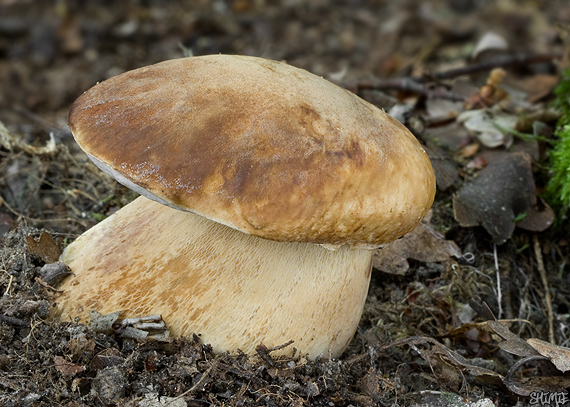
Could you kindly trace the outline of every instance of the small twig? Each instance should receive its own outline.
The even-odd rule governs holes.
[[[513,318],[512,302],[511,293],[512,288],[511,277],[511,268],[509,264],[503,266],[501,271],[502,299],[504,318],[509,320]]]
[[[50,139],[44,147],[36,147],[29,144],[23,141],[21,137],[17,137],[10,133],[1,121],[0,123],[0,144],[5,148],[10,151],[17,148],[29,154],[34,155],[49,155],[54,154],[57,150],[53,133],[50,133]]]
[[[269,349],[263,344],[261,344],[256,347],[256,352],[260,357],[269,367],[274,367],[275,363],[269,353]]]
[[[366,82],[360,82],[356,85],[357,91],[372,89],[381,90],[399,90],[405,92],[410,92],[423,95],[429,98],[440,99],[446,99],[454,101],[462,101],[466,98],[453,92],[441,88],[431,89],[415,81],[414,78],[406,77],[404,78],[388,80],[377,79]]]
[[[526,65],[550,62],[554,60],[562,58],[562,53],[530,54],[519,53],[514,55],[503,55],[477,63],[468,65],[463,67],[437,73],[423,75],[412,79],[418,83],[424,83],[443,80],[450,79],[479,72],[489,71],[495,68],[522,65]]]
[[[53,123],[34,113],[26,109],[19,107],[9,106],[11,107],[0,106],[2,108],[11,110],[16,113],[28,119],[37,123],[42,127],[49,132],[54,132],[59,138],[63,135],[68,134],[69,132],[57,126]]]
[[[6,271],[4,270],[7,275],[8,273],[9,277],[9,281],[6,289],[4,293],[4,296],[8,296],[11,294],[9,294],[13,280],[14,276],[10,274]]]
[[[459,68],[441,72],[414,77],[407,77],[387,80],[377,79],[370,81],[356,83],[357,91],[369,89],[384,90],[398,90],[420,94],[432,98],[448,99],[455,101],[464,101],[465,97],[443,89],[431,89],[423,85],[432,82],[437,82],[479,72],[489,71],[495,68],[512,66],[517,65],[526,65],[549,62],[562,58],[562,54],[558,53],[540,54],[520,54],[499,56],[479,63],[472,64]]]
[[[283,344],[269,348],[267,348],[267,351],[270,352],[277,350],[283,349],[284,348],[294,343],[294,340],[289,340],[289,341]]]
[[[533,239],[534,246],[534,250],[537,262],[538,268],[544,288],[545,292],[545,301],[547,310],[548,324],[548,337],[550,343],[555,344],[554,338],[553,317],[552,303],[546,271],[544,265],[542,256],[540,243],[537,234],[534,234]]]
[[[276,364],[270,354],[273,351],[282,349],[294,343],[295,341],[291,340],[283,344],[271,348],[267,348],[264,344],[261,344],[256,347],[256,352],[260,357],[268,366],[272,367]]]
[[[176,397],[174,400],[179,399],[188,394],[192,393],[197,390],[202,386],[205,384],[207,378],[213,369],[216,363],[215,361],[211,363],[211,364],[202,375],[198,381],[188,390]]]
[[[79,224],[84,227],[86,227],[87,223],[75,218],[67,217],[69,218],[49,218],[43,219],[30,217],[19,212],[14,209],[0,196],[0,206],[4,205],[11,213],[17,216],[16,223],[20,222],[21,219],[25,219],[32,222],[75,222]]]
[[[501,281],[501,277],[499,267],[497,252],[496,244],[493,244],[493,251],[495,268],[496,270],[497,288],[496,292],[498,305],[498,312],[497,319],[501,319],[502,317],[503,310],[502,309],[502,298]]]
[[[166,326],[165,325],[161,315],[157,314],[158,315],[145,316],[141,317],[125,318],[116,322],[122,327],[129,325],[132,325],[138,328],[148,323],[158,323],[162,327]]]
[[[47,289],[52,291],[56,293],[60,293],[64,292],[61,290],[59,290],[53,287],[38,277],[36,277],[35,280],[36,283],[40,286]]]
[[[215,362],[213,362],[209,367],[202,375],[201,377],[196,384],[195,384],[188,390],[173,398],[169,401],[163,404],[160,404],[166,406],[173,405],[177,400],[182,399],[187,395],[190,394],[199,389],[200,386],[206,381],[207,377],[210,373],[214,367]]]
[[[212,363],[208,368],[202,375],[198,382],[187,391],[191,393],[197,390],[201,387],[204,386],[207,379],[214,367],[215,362],[212,362]]]

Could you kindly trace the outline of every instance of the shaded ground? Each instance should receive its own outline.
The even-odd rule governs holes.
[[[0,152],[0,232],[3,236],[0,257],[0,406],[85,406],[124,405],[140,406],[249,405],[450,405],[483,399],[496,405],[528,405],[539,394],[566,394],[568,350],[524,340],[534,338],[569,346],[568,225],[559,217],[556,227],[548,227],[553,218],[539,199],[549,175],[547,153],[558,114],[547,108],[551,93],[566,62],[564,40],[569,31],[570,7],[563,1],[438,1],[418,6],[412,1],[283,1],[276,5],[254,0],[168,2],[59,1],[51,3],[0,0],[0,118],[14,138],[3,137]],[[339,83],[400,118],[426,145],[438,176],[438,193],[429,224],[395,250],[389,263],[378,257],[367,303],[357,336],[340,360],[272,359],[270,349],[260,348],[257,355],[214,355],[196,339],[160,341],[130,339],[108,330],[45,319],[57,300],[57,279],[41,268],[55,259],[62,246],[136,196],[100,173],[75,145],[66,124],[67,108],[79,94],[98,82],[123,71],[188,54],[237,53],[283,60]],[[496,60],[506,71],[489,76],[490,68],[438,80],[429,74]],[[505,199],[498,206],[467,199],[474,189]],[[496,318],[509,320],[504,326],[485,322]],[[56,147],[44,151],[51,134]],[[42,228],[56,240],[40,238]],[[401,78],[426,76],[412,83]],[[457,207],[467,207],[460,217]]]

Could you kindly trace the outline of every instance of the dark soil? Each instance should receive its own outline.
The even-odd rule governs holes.
[[[435,81],[430,74],[491,60],[506,70],[505,88],[511,99],[524,92],[524,117],[542,111],[539,121],[553,131],[557,116],[544,113],[566,59],[565,39],[570,31],[570,6],[567,2],[442,0],[433,2],[336,0],[228,1],[62,1],[44,2],[0,0],[0,119],[12,136],[1,140],[0,155],[0,359],[0,406],[199,406],[206,405],[327,406],[460,405],[501,406],[530,404],[538,394],[565,396],[570,382],[563,363],[570,361],[567,348],[556,348],[556,355],[537,357],[525,340],[532,337],[567,347],[570,340],[569,227],[562,216],[541,233],[517,228],[503,244],[497,244],[483,227],[461,227],[453,215],[453,199],[464,183],[474,179],[483,160],[493,161],[488,152],[505,154],[514,149],[528,151],[533,158],[532,179],[540,196],[548,179],[548,143],[518,140],[491,148],[450,117],[436,116],[433,101],[460,98],[461,106],[492,106],[498,101],[479,93],[488,78],[490,68],[475,69],[468,74]],[[406,252],[409,269],[396,273],[375,270],[365,310],[356,337],[340,359],[276,358],[262,345],[255,355],[214,354],[198,337],[165,340],[125,338],[120,332],[49,319],[50,309],[57,306],[57,286],[61,276],[44,267],[57,259],[60,249],[90,227],[131,201],[136,195],[100,172],[77,147],[67,125],[67,110],[76,97],[95,83],[134,68],[181,56],[219,53],[243,54],[283,60],[339,83],[386,110],[398,107],[404,122],[428,148],[438,176],[438,191],[430,223],[440,242],[454,241],[461,254],[432,261]],[[474,61],[471,57],[478,41],[492,31],[508,43],[507,49],[487,47]],[[401,78],[425,76],[413,86]],[[507,333],[489,321],[504,319]],[[51,138],[55,143],[53,150],[41,150]],[[476,155],[465,153],[467,145],[478,149]],[[542,60],[524,57],[540,53]]]

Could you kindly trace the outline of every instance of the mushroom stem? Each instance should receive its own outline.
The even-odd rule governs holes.
[[[106,313],[122,310],[124,317],[161,314],[174,336],[198,334],[217,351],[243,351],[251,354],[260,343],[270,347],[294,340],[293,345],[278,351],[283,354],[291,353],[293,348],[314,358],[320,355],[338,357],[351,340],[361,316],[370,280],[372,251],[343,246],[334,252],[312,243],[283,243],[248,235],[189,212],[176,210],[143,197],[139,197],[110,217],[89,230],[67,247],[60,259],[76,274],[64,282],[57,312],[61,318],[80,318],[86,320],[90,310]]]

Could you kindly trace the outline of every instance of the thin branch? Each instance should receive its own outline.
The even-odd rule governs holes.
[[[437,82],[475,73],[489,71],[495,68],[551,62],[562,57],[561,53],[533,54],[521,54],[499,56],[494,58],[462,67],[441,72],[414,77],[407,77],[395,79],[376,79],[369,81],[358,82],[355,87],[357,91],[370,89],[381,90],[397,90],[415,93],[423,95],[427,97],[445,99],[456,101],[465,101],[464,97],[453,92],[442,89],[431,89],[424,85],[433,82]]]
[[[493,249],[494,261],[496,272],[497,286],[497,290],[496,295],[497,293],[498,311],[498,319],[501,319],[503,311],[502,306],[502,298],[501,279],[501,275],[500,273],[498,260],[496,244],[493,244]]]
[[[0,196],[0,208],[3,204],[13,215],[17,216],[16,223],[18,223],[21,219],[25,219],[28,221],[41,223],[42,222],[75,222],[84,227],[88,226],[88,223],[79,219],[69,217],[65,218],[49,218],[43,219],[30,217],[23,214],[19,212],[14,209]]]
[[[544,265],[542,256],[540,243],[537,234],[534,234],[533,239],[534,246],[534,250],[537,262],[538,268],[544,288],[545,294],[545,301],[547,310],[548,324],[548,337],[550,343],[555,344],[554,339],[553,316],[552,301],[547,277],[546,272]]]
[[[437,73],[423,75],[419,77],[411,78],[418,83],[424,83],[456,78],[457,77],[491,70],[495,68],[522,65],[527,65],[551,62],[562,57],[562,53],[532,54],[519,53],[514,55],[502,55],[477,63],[468,65],[463,67]]]
[[[455,101],[462,101],[466,98],[453,92],[441,88],[435,89],[431,89],[418,82],[416,82],[414,78],[408,77],[388,80],[377,79],[357,83],[356,87],[357,91],[373,89],[378,90],[397,90],[405,92],[409,92],[423,95],[429,98],[444,99]]]

